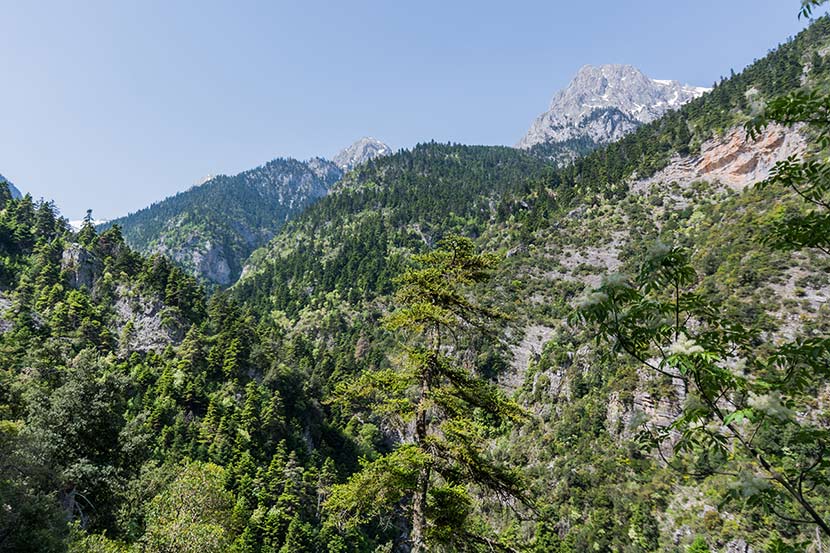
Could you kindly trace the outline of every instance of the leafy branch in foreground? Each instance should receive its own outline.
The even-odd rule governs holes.
[[[830,163],[826,157],[812,153],[802,156],[794,155],[775,164],[768,178],[757,185],[760,189],[776,185],[790,189],[803,200],[806,208],[798,212],[785,212],[774,223],[766,239],[767,244],[784,249],[805,248],[817,248],[830,256]],[[750,138],[755,138],[765,126],[775,123],[788,126],[803,125],[812,136],[819,152],[826,152],[830,146],[830,94],[814,89],[810,90],[798,90],[769,101],[761,113],[747,124],[746,128]]]
[[[799,11],[799,18],[803,17],[807,18],[811,17],[814,9],[817,8],[827,2],[827,0],[802,0],[802,5]]]
[[[830,504],[826,501],[830,490],[830,432],[812,409],[816,391],[830,379],[830,338],[809,338],[779,345],[763,344],[756,333],[724,318],[716,307],[707,303],[697,288],[698,280],[685,249],[657,247],[636,276],[612,275],[584,300],[575,318],[597,333],[597,340],[612,344],[616,351],[628,355],[655,372],[682,383],[687,394],[681,415],[667,428],[658,429],[652,447],[675,438],[673,466],[692,467],[697,475],[725,474],[732,476],[732,485],[727,499],[743,501],[791,523],[815,523],[825,535],[830,536]]]
[[[495,256],[476,253],[471,240],[453,235],[442,241],[438,250],[414,257],[418,266],[398,277],[397,309],[386,318],[386,326],[406,338],[404,361],[399,370],[369,372],[353,383],[340,386],[337,401],[343,405],[382,414],[400,429],[405,439],[392,452],[365,465],[343,485],[335,486],[325,509],[345,526],[361,525],[375,519],[391,524],[402,508],[408,516],[411,552],[420,553],[445,547],[455,551],[507,550],[481,531],[473,513],[473,499],[467,488],[471,486],[488,490],[507,500],[522,498],[522,482],[517,472],[491,463],[485,446],[499,423],[521,420],[525,413],[494,386],[477,375],[475,367],[466,361],[467,340],[472,332],[487,332],[488,324],[501,317],[499,313],[470,299],[469,287],[486,281],[497,262]]]

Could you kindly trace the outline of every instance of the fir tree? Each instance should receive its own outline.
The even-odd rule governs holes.
[[[505,398],[494,386],[477,376],[472,368],[460,362],[471,333],[484,330],[500,314],[471,300],[471,287],[487,280],[497,261],[494,256],[477,254],[470,239],[452,236],[443,240],[436,251],[414,257],[418,267],[407,270],[397,281],[399,287],[396,294],[397,310],[387,317],[388,329],[401,332],[406,341],[405,359],[398,370],[367,372],[356,383],[340,388],[340,400],[348,404],[372,395],[378,411],[414,424],[414,433],[393,452],[367,464],[346,483],[335,487],[326,503],[326,509],[347,524],[356,524],[378,516],[390,516],[399,500],[405,500],[408,508],[412,552],[422,553],[434,545],[485,542],[490,539],[471,530],[471,498],[465,486],[472,484],[479,485],[505,497],[520,497],[522,486],[518,474],[490,462],[484,449],[493,422],[521,419],[523,413],[518,406]]]

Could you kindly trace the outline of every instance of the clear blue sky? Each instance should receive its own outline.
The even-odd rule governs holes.
[[[806,25],[797,19],[798,0],[595,1],[360,1],[129,1],[27,2],[0,0],[0,126],[0,172],[33,196],[54,199],[66,217],[79,218],[90,207],[97,217],[114,218],[188,187],[205,174],[236,173],[279,156],[329,156],[362,135],[373,135],[398,148],[433,139],[475,144],[513,144],[582,64],[632,63],[653,77],[707,86],[733,68],[738,70]]]

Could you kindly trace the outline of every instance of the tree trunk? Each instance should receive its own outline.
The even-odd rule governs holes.
[[[424,553],[427,551],[425,534],[426,526],[426,509],[428,486],[430,471],[429,467],[423,467],[419,473],[418,477],[417,488],[413,500],[412,527],[411,538],[412,546],[411,553]]]
[[[423,553],[427,551],[425,531],[426,527],[426,512],[430,472],[430,467],[426,465],[420,469],[412,504],[412,525],[411,538],[412,546],[411,553]],[[428,360],[421,377],[418,407],[415,424],[415,443],[422,451],[428,435],[427,408],[428,393],[431,385],[434,359]],[[435,348],[436,356],[438,347],[436,344]]]

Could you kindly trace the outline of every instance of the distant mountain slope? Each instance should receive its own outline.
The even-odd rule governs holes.
[[[568,206],[579,207],[598,198],[619,199],[626,197],[631,178],[648,178],[667,166],[677,156],[697,156],[707,140],[746,121],[753,102],[799,88],[803,72],[802,58],[805,50],[823,37],[829,22],[822,20],[805,33],[800,41],[785,45],[704,94],[669,112],[566,166],[556,170],[545,157],[523,149],[427,144],[378,159],[353,171],[323,199],[289,224],[267,245],[252,254],[235,291],[266,314],[276,310],[295,315],[333,290],[354,301],[387,292],[400,252],[432,246],[447,231],[479,237],[496,221],[524,220],[524,224],[513,228],[527,239],[538,225],[556,225],[550,215]],[[493,242],[499,247],[505,244],[505,239]],[[754,100],[748,91],[758,94]]]
[[[383,156],[390,155],[392,151],[390,147],[384,143],[372,137],[363,137],[348,147],[342,150],[334,157],[333,162],[344,171],[349,171],[355,167],[375,158]]]
[[[193,274],[209,282],[224,286],[233,282],[241,272],[242,264],[250,253],[268,241],[286,221],[326,194],[330,186],[342,176],[341,168],[319,157],[303,162],[288,158],[280,158],[234,176],[220,175],[209,179],[203,183],[127,216],[108,222],[103,228],[119,225],[127,242],[142,253],[157,252],[166,254]]]
[[[14,199],[18,199],[22,198],[22,194],[18,188],[16,188],[14,184],[2,175],[0,175],[0,183],[5,183],[8,187],[11,194]]]
[[[294,314],[313,298],[331,292],[338,292],[354,301],[390,291],[392,277],[399,268],[398,264],[404,251],[416,251],[433,246],[447,231],[478,236],[495,217],[499,197],[505,192],[542,177],[550,168],[547,163],[523,151],[505,147],[469,146],[429,143],[376,160],[371,164],[359,166],[332,189],[331,193],[292,222],[270,243],[252,256],[236,289],[240,297],[270,313],[274,309]]]
[[[520,148],[547,147],[553,157],[565,160],[594,148],[599,145],[615,141],[643,124],[654,120],[670,109],[675,109],[706,92],[706,88],[685,85],[676,81],[651,79],[631,65],[583,66],[568,86],[553,97],[549,109],[535,120],[528,132],[516,146]]]

